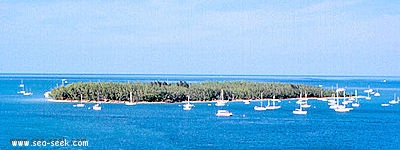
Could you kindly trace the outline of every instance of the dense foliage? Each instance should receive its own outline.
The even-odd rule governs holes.
[[[221,91],[223,91],[224,100],[241,99],[257,99],[261,97],[261,93],[263,93],[263,98],[272,98],[274,94],[278,99],[299,97],[300,93],[304,93],[307,92],[308,97],[321,97],[330,96],[334,91],[328,91],[318,87],[312,86],[292,84],[270,83],[248,82],[244,81],[222,82],[202,82],[189,84],[185,82],[169,83],[156,81],[147,83],[139,82],[130,83],[110,82],[82,82],[70,84],[66,86],[62,86],[52,90],[50,95],[53,99],[60,100],[79,100],[82,94],[83,99],[88,100],[111,100],[128,101],[131,91],[135,101],[160,102],[180,102],[186,100],[189,95],[191,100],[203,100],[207,101],[220,99]]]

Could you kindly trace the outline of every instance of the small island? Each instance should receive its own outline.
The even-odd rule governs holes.
[[[297,98],[302,93],[307,93],[308,97],[330,97],[335,91],[326,90],[316,86],[281,83],[251,82],[245,81],[216,82],[206,81],[208,82],[189,83],[182,81],[174,83],[170,83],[157,81],[155,82],[128,82],[124,83],[120,82],[80,82],[58,87],[52,90],[49,96],[55,101],[76,101],[82,99],[87,102],[100,102],[98,101],[121,103],[129,101],[131,95],[135,102],[158,102],[173,103],[185,101],[190,97],[190,100],[197,101],[211,101],[221,99],[233,101],[236,100],[260,99],[262,92],[264,98],[271,98],[274,96],[279,99]],[[219,97],[223,94],[223,98]]]

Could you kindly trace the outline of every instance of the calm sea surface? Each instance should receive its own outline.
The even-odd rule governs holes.
[[[15,149],[10,142],[11,139],[42,140],[63,139],[67,140],[84,139],[89,143],[89,147],[55,147],[48,144],[40,148],[51,149],[194,149],[400,149],[400,104],[382,108],[380,104],[393,99],[393,94],[400,96],[400,77],[366,77],[348,76],[344,77],[330,76],[260,76],[220,75],[97,75],[61,74],[0,74],[0,149]],[[294,101],[282,101],[280,110],[256,112],[252,108],[260,102],[253,102],[249,105],[245,105],[241,102],[230,102],[224,108],[232,112],[233,117],[215,117],[218,107],[206,103],[198,104],[190,111],[184,111],[179,104],[140,104],[133,106],[127,106],[120,104],[103,104],[101,112],[87,109],[94,104],[87,104],[85,108],[75,108],[72,103],[57,103],[47,102],[43,94],[60,84],[63,78],[67,79],[68,84],[75,82],[102,81],[130,82],[137,81],[149,82],[154,81],[176,82],[181,80],[190,82],[211,81],[226,81],[239,80],[259,82],[274,82],[304,84],[319,86],[330,89],[338,85],[347,89],[351,93],[358,89],[360,95],[366,95],[363,91],[369,86],[375,90],[379,90],[380,97],[372,96],[372,100],[359,99],[361,106],[347,113],[338,113],[330,109],[326,102],[314,100],[308,102],[313,106],[307,109],[308,115],[293,115],[292,111],[299,106]],[[23,96],[17,94],[22,79],[26,89],[33,92],[34,96]],[[37,148],[30,143],[30,148]]]

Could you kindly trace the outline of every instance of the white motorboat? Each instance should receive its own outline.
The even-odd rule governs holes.
[[[344,107],[339,107],[335,109],[333,109],[337,112],[348,112],[352,109],[348,108],[347,109],[344,105]],[[341,106],[343,106],[342,104]]]
[[[97,104],[96,104],[91,108],[94,110],[101,110],[102,108],[99,103]]]
[[[249,103],[250,105],[250,100],[243,100],[244,104],[248,105]]]
[[[225,116],[226,117],[234,115],[230,112],[226,110],[218,110],[216,116],[219,116],[217,117],[221,116]]]
[[[226,102],[222,100],[218,100],[215,105],[216,106],[225,106],[226,104]]]
[[[308,101],[305,101],[299,105],[303,106],[301,107],[304,108],[310,108],[312,106],[306,102]]]
[[[86,105],[82,103],[78,103],[80,104],[77,104],[74,106],[79,107],[84,107]]]
[[[191,110],[193,108],[190,106],[185,104],[184,106],[183,104],[183,110]]]

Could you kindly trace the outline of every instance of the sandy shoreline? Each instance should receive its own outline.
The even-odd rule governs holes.
[[[101,103],[120,104],[125,104],[125,102],[123,101],[111,100],[107,102],[102,101],[98,102],[96,101],[92,101],[82,100],[82,103]],[[63,103],[80,103],[80,101],[78,100],[61,100],[47,99],[48,102]],[[163,102],[139,102],[136,104],[175,104],[186,103],[186,101],[182,101],[182,102],[171,103]],[[328,97],[320,98],[310,97],[308,98],[303,98],[303,100],[312,100],[329,99],[335,99],[335,97]],[[190,103],[215,103],[219,100],[214,100],[212,101],[190,101]],[[280,99],[278,100],[285,101],[298,100],[298,98],[291,98],[287,99]],[[225,101],[228,102],[242,102],[247,100],[237,99],[239,100],[229,101]],[[258,99],[254,100],[249,100],[252,102],[259,102],[260,100],[261,99]],[[358,96],[358,98],[365,98],[365,96]],[[269,100],[269,99],[262,99],[265,100]],[[277,100],[279,99],[274,99]],[[347,98],[349,98],[348,96]]]

